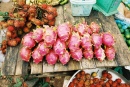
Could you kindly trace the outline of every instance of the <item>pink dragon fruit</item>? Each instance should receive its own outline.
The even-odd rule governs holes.
[[[43,37],[42,39],[43,35],[43,29],[41,28],[36,28],[38,29],[34,30],[32,38],[37,42],[38,42],[42,41]]]
[[[58,35],[62,42],[63,40],[64,42],[68,40],[70,35],[70,31],[71,31],[68,23],[63,23],[65,24],[60,24],[57,29],[57,31]]]
[[[32,32],[27,34],[22,38],[22,45],[31,49],[32,48],[34,47],[36,43],[31,37],[33,33]]]
[[[63,53],[65,54],[59,55],[59,59],[60,61],[63,65],[67,64],[70,59],[70,55],[68,51],[67,50]]]
[[[87,25],[86,27],[86,31],[91,35],[93,33],[90,27]]]
[[[103,44],[109,47],[113,46],[115,43],[113,36],[108,32],[104,33],[103,32],[102,39]]]
[[[108,60],[113,60],[115,57],[115,52],[116,52],[114,48],[115,47],[106,47],[105,50],[105,54]]]
[[[91,22],[90,27],[93,33],[99,33],[100,29],[100,27],[97,23],[93,22]]]
[[[52,46],[55,42],[57,38],[57,34],[56,30],[53,29],[55,28],[47,27],[45,30],[45,32],[43,36],[44,41],[48,46]]]
[[[85,50],[83,53],[84,57],[89,60],[91,60],[93,58],[94,54],[92,49],[88,49],[90,50]]]
[[[79,47],[81,43],[80,36],[78,32],[72,32],[72,34],[68,43],[68,46],[71,51],[75,51],[75,50],[79,49]]]
[[[92,42],[94,46],[95,49],[98,49],[102,44],[102,36],[101,38],[100,34],[93,33],[91,37],[92,37]]]
[[[89,33],[85,33],[83,36],[82,38],[81,36],[81,45],[84,49],[88,50],[86,49],[92,49],[92,47],[91,38]]]
[[[54,44],[53,47],[55,54],[60,55],[64,53],[66,49],[66,47],[65,42],[62,41],[58,38]]]
[[[40,56],[40,54],[37,48],[35,49],[34,50],[32,53],[33,62],[37,64],[42,61],[43,57],[41,54]]]
[[[27,62],[29,62],[29,61],[31,57],[31,50],[29,48],[23,47],[22,47],[20,51],[20,55],[22,59],[23,60]]]
[[[43,42],[45,41],[43,41],[39,43],[37,49],[41,55],[41,56],[45,56],[48,52],[49,54],[49,49],[45,43]]]
[[[46,59],[48,64],[52,65],[56,64],[56,63],[58,59],[58,55],[55,54],[54,51],[50,51],[46,56]]]
[[[100,61],[103,61],[105,59],[105,55],[104,51],[101,47],[97,49],[94,49],[94,53],[96,58]]]
[[[74,60],[79,61],[82,59],[82,51],[83,50],[79,49],[75,51],[72,51],[70,52],[71,56]]]
[[[86,30],[84,29],[86,29],[86,25],[81,23],[77,25],[76,24],[77,29],[77,33],[78,31],[80,35],[83,35],[84,34]]]

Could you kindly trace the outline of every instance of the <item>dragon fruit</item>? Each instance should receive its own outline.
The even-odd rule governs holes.
[[[22,38],[22,45],[31,49],[32,48],[34,47],[36,43],[31,37],[33,33],[31,32],[27,34]]]
[[[102,44],[102,36],[101,38],[100,34],[93,33],[91,37],[92,37],[92,42],[94,46],[95,49],[98,49]]]
[[[82,38],[81,36],[81,45],[84,49],[88,50],[86,49],[92,49],[92,47],[91,38],[89,33],[85,33],[83,36]]]
[[[106,32],[102,34],[102,40],[103,44],[109,47],[113,46],[115,42],[113,36],[108,32]]]
[[[87,25],[86,27],[86,31],[91,35],[93,33],[90,27]]]
[[[103,61],[105,59],[105,55],[104,51],[101,47],[97,49],[94,49],[94,53],[96,58],[100,61]]]
[[[37,42],[38,42],[42,41],[43,37],[42,39],[43,35],[43,29],[41,28],[36,28],[38,29],[34,30],[32,38]]]
[[[71,56],[74,60],[79,61],[82,59],[82,50],[80,49],[73,51],[70,52]]]
[[[59,55],[59,59],[60,61],[63,65],[67,64],[70,59],[70,55],[68,51],[67,50],[63,53],[65,54]]]
[[[64,41],[64,42],[68,40],[70,35],[70,31],[71,31],[68,23],[63,23],[65,24],[60,24],[57,29],[58,37],[62,40],[60,41]]]
[[[64,42],[59,39],[57,39],[53,46],[53,47],[55,54],[60,55],[64,53],[66,49],[66,47],[65,42]]]
[[[55,54],[54,51],[50,51],[46,56],[46,59],[48,64],[52,65],[56,64],[56,63],[58,59],[58,55]]]
[[[108,60],[113,60],[115,57],[115,52],[116,52],[114,48],[115,47],[106,47],[105,50],[105,54]]]
[[[81,43],[80,36],[78,32],[72,32],[72,34],[68,43],[68,46],[71,51],[75,51],[75,50],[79,49],[79,47]]]
[[[47,27],[45,30],[43,37],[44,41],[48,46],[52,46],[55,42],[57,38],[57,32],[53,29],[55,28]]]
[[[37,48],[35,49],[34,50],[32,53],[33,62],[37,64],[42,61],[43,57],[39,52]]]
[[[93,33],[99,33],[100,29],[100,27],[97,23],[93,22],[91,22],[90,27]]]
[[[77,30],[77,33],[78,31],[80,35],[83,35],[84,34],[86,30],[84,29],[86,29],[85,26],[86,28],[85,24],[79,23],[81,24],[77,24],[76,26]]]
[[[41,55],[41,56],[45,56],[48,52],[49,54],[49,49],[45,43],[43,42],[45,41],[43,41],[39,43],[37,49]]]
[[[84,57],[89,60],[91,60],[93,58],[94,54],[92,49],[88,49],[90,50],[84,50],[83,53]]]
[[[20,55],[22,59],[23,60],[27,62],[29,62],[29,61],[31,57],[31,50],[29,48],[23,47],[20,49]]]

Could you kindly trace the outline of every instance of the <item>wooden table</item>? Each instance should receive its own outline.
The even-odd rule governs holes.
[[[73,17],[71,14],[71,10],[70,3],[66,4],[67,5],[57,7],[58,15],[58,16],[56,19],[56,25],[63,23],[68,21],[73,24],[77,22],[82,20],[86,20],[89,25],[92,21],[93,21],[101,25],[101,32],[111,32],[114,36],[116,41],[115,45],[116,53],[116,57],[114,61],[111,61],[105,60],[102,62],[99,61],[95,59],[93,59],[89,61],[84,58],[79,62],[77,62],[72,60],[71,59],[67,65],[62,65],[61,63],[57,63],[54,65],[48,65],[46,61],[44,59],[41,63],[37,64],[33,63],[32,61],[28,63],[21,60],[20,56],[19,55],[19,51],[21,47],[21,45],[19,45],[15,47],[8,47],[7,49],[6,58],[3,65],[2,70],[2,75],[18,75],[35,74],[41,74],[45,75],[45,73],[52,73],[58,72],[62,73],[64,71],[69,71],[83,69],[89,68],[88,69],[99,67],[108,67],[125,66],[130,65],[130,52],[125,42],[124,41],[122,36],[114,20],[114,17],[112,16],[107,17],[102,14],[101,12],[93,11],[92,11],[90,16],[88,17]]]

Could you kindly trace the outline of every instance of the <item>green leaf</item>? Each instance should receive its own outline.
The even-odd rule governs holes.
[[[42,87],[49,87],[49,83],[46,82]]]
[[[19,79],[21,78],[18,78],[16,79],[17,83],[22,81]]]
[[[21,87],[22,86],[22,82],[19,82],[13,85],[15,86],[12,87]]]

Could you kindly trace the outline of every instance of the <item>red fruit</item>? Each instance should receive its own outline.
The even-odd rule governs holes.
[[[42,37],[43,39],[43,29],[41,28],[36,28],[38,29],[34,30],[32,38],[37,42],[39,42],[43,40]]]
[[[109,72],[107,70],[103,70],[102,73],[103,74],[107,73],[106,74]]]
[[[79,72],[77,75],[76,73],[76,77],[78,80],[81,76]]]
[[[119,84],[123,81],[119,78],[118,77],[115,81]]]
[[[96,84],[99,83],[99,79],[97,78],[93,78],[93,82]]]
[[[103,48],[100,47],[99,49],[94,49],[94,53],[96,58],[100,61],[103,61],[105,58],[105,54]]]
[[[102,85],[98,84],[96,84],[95,87],[102,87]]]
[[[60,61],[63,65],[67,64],[67,61],[68,63],[70,59],[70,55],[68,51],[67,50],[61,55],[59,55],[59,59]]]
[[[85,75],[85,71],[81,71],[81,73],[80,71],[81,75]]]
[[[82,38],[81,36],[81,45],[85,50],[92,49],[92,47],[91,38],[89,33],[85,33],[83,36]]]
[[[15,33],[13,34],[12,34],[11,38],[16,38],[17,36],[17,34]]]
[[[42,4],[42,8],[45,9],[47,8],[47,4]]]
[[[31,50],[25,47],[22,47],[20,50],[20,55],[22,59],[23,60],[27,62],[29,62],[29,61],[31,57]]]
[[[117,82],[114,81],[112,84],[112,87],[116,87],[117,86]]]
[[[101,34],[93,33],[91,37],[92,37],[92,42],[94,46],[95,49],[97,49],[101,47],[102,43],[102,37],[99,35]]]
[[[22,30],[26,33],[30,32],[30,29],[27,27],[26,27]]]
[[[3,40],[2,43],[2,45],[7,45],[7,41],[5,40]]]
[[[9,25],[13,25],[14,24],[14,20],[8,20],[7,23]]]
[[[93,58],[94,54],[92,49],[88,49],[88,50],[83,51],[83,54],[86,59],[91,60]]]
[[[57,39],[53,46],[53,47],[55,54],[60,55],[64,54],[64,53],[66,49],[66,47],[65,42],[64,42],[59,39]]]
[[[54,26],[55,24],[55,20],[50,20],[48,24],[50,26]]]
[[[50,82],[50,77],[46,77],[45,83],[46,82]]]
[[[57,33],[53,28],[49,27],[47,27],[43,36],[43,38],[44,40],[47,45],[48,46],[52,46],[55,42],[57,38]]]
[[[100,80],[99,83],[100,85],[104,85],[104,81],[102,80]]]
[[[43,57],[39,52],[37,48],[35,49],[34,50],[32,53],[33,62],[37,64],[42,61]]]
[[[48,52],[49,54],[49,47],[48,49],[47,44],[43,43],[45,42],[43,41],[39,43],[37,48],[39,52],[42,56],[45,56]]]
[[[80,36],[78,32],[72,32],[72,36],[71,34],[69,41],[68,46],[71,51],[77,51],[78,50],[81,43]]]
[[[55,8],[51,6],[47,6],[47,9],[46,7],[47,12],[52,13],[57,10],[55,9],[57,8]]]
[[[46,59],[48,63],[48,64],[52,65],[56,64],[57,60],[58,60],[58,56],[53,52],[55,51],[51,51],[46,55]]]
[[[48,20],[53,20],[54,16],[52,14],[48,14],[47,17]]]
[[[59,35],[60,40],[65,42],[66,41],[68,40],[71,32],[70,28],[68,23],[63,23],[65,24],[60,24],[57,29],[58,37]]]
[[[109,47],[113,46],[115,43],[114,39],[112,35],[113,34],[111,34],[108,32],[104,33],[103,32],[102,39],[103,44]]]
[[[107,76],[108,79],[112,79],[112,76],[109,72]]]
[[[105,50],[105,54],[108,60],[113,60],[115,57],[116,52],[114,48],[115,47],[106,47]]]
[[[11,37],[12,35],[13,34],[9,31],[7,31],[6,34],[7,37]]]
[[[107,83],[106,81],[105,86],[106,87],[111,87],[111,86],[108,81]]]
[[[17,37],[15,39],[19,44],[21,42],[21,38]]]
[[[107,77],[107,73],[103,73],[102,76],[103,77]]]
[[[72,82],[71,81],[68,87],[74,87],[74,83]]]
[[[100,29],[100,27],[97,23],[93,22],[91,22],[90,27],[93,33],[99,33]]]
[[[113,82],[110,78],[110,80],[108,80],[108,82],[111,86]]]
[[[29,10],[28,8],[28,13],[35,13],[36,11],[36,10],[35,6],[30,6]]]
[[[81,54],[83,54],[81,49],[77,49],[76,51],[72,51],[70,52],[71,56],[74,60],[79,61],[81,60],[83,55]]]
[[[8,31],[10,31],[11,32],[15,30],[14,27],[15,26],[9,26],[7,27]]]
[[[93,84],[91,84],[90,87],[95,87],[95,85]]]
[[[34,47],[36,43],[31,37],[33,34],[33,32],[31,32],[27,34],[23,37],[22,42],[23,46],[24,46],[31,49],[32,48]]]
[[[74,78],[73,81],[74,84],[78,84],[78,79],[76,78]]]
[[[16,40],[14,39],[10,39],[12,40],[8,40],[8,45],[11,46],[16,46],[18,44]]]
[[[22,20],[21,22],[20,20],[20,27],[24,27],[25,23],[26,22]]]
[[[37,19],[36,18],[33,22],[35,23],[33,24],[40,26],[41,24],[41,20]]]
[[[20,21],[19,20],[15,20],[14,22],[14,26],[17,28],[21,27],[20,26]]]

